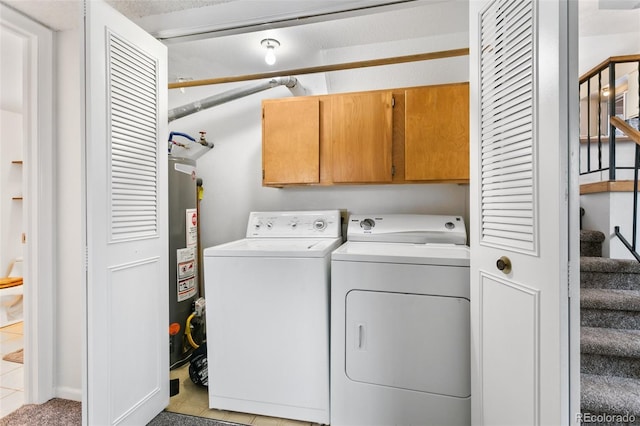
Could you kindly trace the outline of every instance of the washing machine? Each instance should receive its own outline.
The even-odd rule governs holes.
[[[206,324],[207,330],[209,407],[213,408],[328,424],[329,418],[329,332],[330,274],[331,254],[342,242],[341,212],[337,211],[253,212],[249,216],[246,238],[204,249],[204,276],[207,299]]]
[[[470,289],[469,252],[464,221],[460,216],[389,215],[350,215],[347,229],[347,242],[332,253],[331,285],[331,426],[409,425],[432,426],[462,426],[471,424],[470,389]]]

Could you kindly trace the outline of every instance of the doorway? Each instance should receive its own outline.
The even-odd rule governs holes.
[[[14,398],[22,397],[22,403],[42,403],[53,397],[54,355],[54,305],[55,281],[53,264],[54,204],[53,105],[53,33],[48,29],[5,6],[0,4],[0,30],[2,34],[1,109],[7,112],[7,118],[16,132],[9,139],[21,139],[20,148],[13,147],[10,167],[19,170],[9,170],[19,177],[18,186],[9,188],[17,193],[11,195],[9,200],[2,199],[2,213],[7,202],[19,204],[20,216],[17,233],[12,242],[21,247],[2,255],[3,263],[7,258],[23,257],[23,329],[22,344],[24,351],[22,385],[22,395],[17,394]],[[12,61],[4,61],[5,54],[10,52]],[[19,143],[3,138],[3,143]],[[16,124],[17,117],[21,117],[21,124]]]

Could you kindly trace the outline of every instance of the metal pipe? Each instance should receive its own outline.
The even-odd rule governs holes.
[[[234,100],[262,91],[278,86],[283,85],[289,88],[294,88],[298,82],[296,78],[291,76],[287,77],[276,77],[264,82],[233,89],[212,96],[195,102],[171,109],[168,114],[168,121],[170,122],[205,109],[225,103]]]

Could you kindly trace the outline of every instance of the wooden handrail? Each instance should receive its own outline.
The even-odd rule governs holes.
[[[619,117],[614,116],[610,118],[611,124],[622,131],[631,139],[637,144],[640,145],[640,131],[639,131],[632,127]]]
[[[429,60],[461,56],[466,56],[470,53],[468,48],[457,49],[388,58],[351,62],[347,63],[286,70],[280,70],[282,71],[246,75],[179,82],[169,83],[168,88],[173,89],[225,83],[245,81],[291,75],[297,75],[336,71],[377,66]]]
[[[590,70],[579,78],[579,83],[581,84],[598,73],[599,72],[604,69],[607,68],[610,63],[620,63],[629,62],[640,61],[640,55],[627,55],[623,56],[618,56],[610,57]]]

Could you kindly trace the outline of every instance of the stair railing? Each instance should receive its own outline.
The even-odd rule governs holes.
[[[637,124],[640,107],[640,55],[628,55],[609,58],[579,78],[580,90],[580,143],[586,145],[585,149],[580,150],[581,159],[580,164],[580,175],[588,175],[596,173],[606,173],[609,181],[617,181],[616,171],[625,170],[634,170],[634,166],[617,164],[616,159],[616,142],[617,136],[626,141],[622,134],[617,134],[616,128],[611,122],[611,117],[622,116],[628,119],[632,118]],[[625,110],[635,110],[631,115]],[[597,163],[593,165],[594,159],[597,154]]]
[[[640,54],[623,56],[611,57],[600,64],[581,77],[579,81],[580,105],[580,176],[598,173],[607,174],[609,182],[617,181],[617,171],[633,170],[633,205],[632,236],[630,242],[621,234],[619,225],[614,227],[615,234],[640,263],[640,256],[637,251],[638,193],[638,177],[640,165],[640,133],[638,129],[640,114]],[[620,142],[633,141],[635,146],[634,165],[624,165],[616,162],[616,140],[618,136]],[[597,166],[593,165],[592,156],[597,154]],[[608,156],[608,160],[603,157]]]
[[[636,259],[640,263],[640,254],[636,251],[637,235],[638,205],[638,174],[640,167],[640,132],[618,117],[612,117],[611,120],[612,125],[619,129],[629,136],[635,143],[635,161],[634,178],[633,201],[632,237],[632,241],[630,244],[620,232],[620,226],[615,226],[614,228],[615,234]]]

